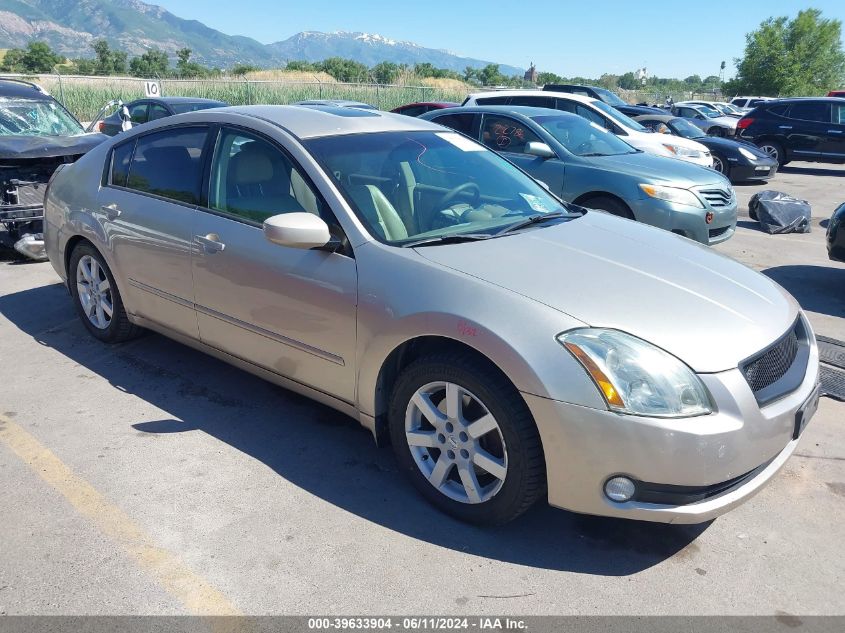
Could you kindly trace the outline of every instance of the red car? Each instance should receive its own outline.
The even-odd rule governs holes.
[[[460,104],[453,102],[420,102],[403,105],[391,110],[391,112],[402,114],[409,116],[416,117],[429,111],[459,106]]]
[[[830,97],[836,97],[845,98],[845,89],[842,89],[838,90],[834,90],[829,92],[827,96]]]

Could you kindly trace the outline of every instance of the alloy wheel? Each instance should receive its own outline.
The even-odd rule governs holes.
[[[760,149],[770,157],[774,159],[779,161],[780,157],[779,149],[775,146],[767,144],[761,145]]]
[[[84,255],[77,264],[76,279],[76,285],[79,301],[83,311],[93,326],[101,330],[106,330],[111,323],[113,312],[113,297],[108,277],[105,271],[95,258],[89,255]]]
[[[415,392],[408,405],[405,417],[405,435],[413,459],[420,471],[439,492],[456,501],[469,504],[483,503],[497,494],[504,484],[508,470],[507,452],[502,432],[496,419],[478,397],[459,385],[448,382],[432,382],[421,387]]]
[[[713,163],[713,169],[724,175],[726,171],[726,167],[722,159],[718,156],[714,154],[712,157]]]

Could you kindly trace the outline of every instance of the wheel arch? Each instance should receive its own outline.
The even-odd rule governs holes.
[[[601,198],[609,198],[619,203],[625,207],[631,215],[632,218],[635,218],[633,210],[629,204],[622,198],[618,195],[605,191],[591,191],[580,195],[572,203],[581,206],[589,207],[589,201]]]

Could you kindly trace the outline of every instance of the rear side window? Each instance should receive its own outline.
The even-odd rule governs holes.
[[[833,122],[839,124],[845,124],[845,105],[839,104],[835,104],[833,107]]]
[[[555,101],[553,97],[535,96],[518,96],[512,98],[511,103],[513,105],[550,108],[554,109]]]
[[[129,171],[130,162],[135,144],[134,139],[133,141],[121,144],[115,147],[112,152],[112,159],[110,180],[109,181],[111,185],[125,187],[127,182]]]
[[[453,129],[469,136],[472,136],[473,123],[475,115],[473,114],[452,114],[448,115],[445,115],[435,118],[433,122]]]
[[[476,103],[479,105],[504,105],[509,103],[510,97],[506,96],[499,96],[497,97],[489,97],[476,99]]]
[[[789,105],[778,105],[766,109],[768,112],[777,116],[785,116]]]
[[[399,110],[399,113],[408,116],[412,117],[416,117],[428,111],[428,108],[425,106],[410,106]]]
[[[129,108],[130,119],[133,124],[142,124],[148,121],[148,107],[147,103],[140,103]]]
[[[829,103],[814,101],[807,102],[795,103],[791,106],[789,113],[789,118],[808,121],[823,122],[831,122],[830,109]]]
[[[207,133],[206,127],[170,129],[142,136],[138,139],[128,175],[127,186],[135,190],[160,196],[181,202],[194,205],[200,202],[201,179],[204,149]]]

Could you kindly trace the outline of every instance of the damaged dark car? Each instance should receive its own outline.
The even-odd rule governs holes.
[[[0,79],[0,246],[11,248],[32,259],[44,259],[42,232],[44,195],[49,180],[59,165],[72,162],[109,137],[102,134],[87,134],[75,117],[36,84],[20,80]]]

